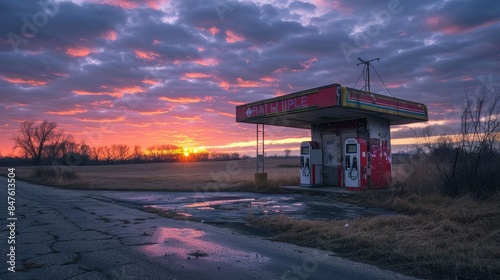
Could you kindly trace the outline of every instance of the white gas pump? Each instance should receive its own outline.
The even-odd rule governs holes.
[[[322,171],[322,151],[319,147],[318,143],[314,141],[307,141],[301,143],[300,156],[300,178],[301,186],[316,186],[321,185]]]
[[[366,169],[367,163],[367,153],[366,140],[359,138],[350,138],[345,140],[344,154],[344,158],[345,162],[344,167],[344,186],[348,188],[360,189],[364,189],[366,187],[367,179]]]

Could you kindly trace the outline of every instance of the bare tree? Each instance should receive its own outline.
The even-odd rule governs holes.
[[[134,160],[135,164],[136,163],[140,162],[142,155],[141,146],[137,145],[135,145],[134,148],[132,156]]]
[[[120,160],[118,161],[123,162],[127,160],[131,157],[130,147],[128,145],[122,144],[116,144],[118,145],[113,145],[114,150],[115,148],[115,153],[117,156],[117,160]]]
[[[500,189],[500,177],[498,173],[499,156],[500,130],[500,93],[496,90],[490,90],[486,87],[477,87],[476,92],[472,96],[466,93],[465,106],[462,114],[461,123],[460,139],[457,151],[455,163],[453,167],[453,177],[460,175],[466,178],[461,178],[464,182],[465,191],[470,191],[477,196],[484,196]],[[464,191],[463,188],[458,190],[454,188],[452,193],[459,194]]]
[[[291,152],[291,150],[290,149],[286,149],[284,150],[285,156],[285,158],[288,158],[290,156]]]
[[[178,161],[180,158],[184,153],[184,152],[183,148],[175,145],[168,145],[164,144],[157,147],[163,161]]]
[[[80,163],[78,164],[86,165],[91,154],[91,147],[83,141],[82,140],[79,146],[79,154],[80,160],[76,162]]]
[[[117,157],[115,151],[116,153],[116,149],[113,147],[116,145],[111,145],[113,146],[106,146],[102,147],[103,154],[103,158],[106,162],[106,164],[110,164],[111,162],[115,161]]]
[[[209,153],[206,151],[201,151],[203,152],[198,152],[193,155],[194,160],[197,161],[207,161],[209,158]]]
[[[481,161],[489,159],[493,154],[495,147],[500,141],[500,93],[488,95],[486,88],[482,88],[472,97],[466,94],[466,106],[462,114],[461,131],[461,148],[468,152],[472,152],[475,156],[472,167],[473,177],[477,174]]]
[[[498,92],[487,91],[485,87],[482,87],[472,95],[465,93],[465,104],[462,112],[460,132],[457,137],[444,136],[438,137],[431,128],[423,129],[424,145],[428,153],[428,157],[433,163],[433,171],[439,178],[438,186],[444,194],[453,196],[467,194],[472,194],[477,197],[484,197],[500,189],[500,175],[497,170],[500,163],[500,96]]]
[[[35,121],[24,121],[19,128],[19,135],[14,136],[12,139],[15,143],[15,147],[21,149],[25,157],[30,158],[34,165],[40,165],[45,145],[49,143],[52,145],[58,143],[62,135],[62,131],[57,131],[57,125],[55,122],[51,122],[44,120],[41,124],[37,125]]]
[[[103,155],[103,147],[95,147],[95,146],[90,149],[90,155],[89,153],[90,158],[96,162],[96,164],[100,164],[100,159],[102,159]]]
[[[68,158],[71,154],[75,154],[78,153],[78,144],[74,141],[72,135],[67,135],[69,136],[61,137],[63,138],[52,146],[57,147],[58,147],[58,152],[59,153],[55,154],[54,160],[55,159],[59,156],[63,164],[67,165],[68,163]]]
[[[149,146],[147,149],[147,154],[150,161],[157,162],[159,161],[161,153],[160,155],[160,152],[158,146]]]

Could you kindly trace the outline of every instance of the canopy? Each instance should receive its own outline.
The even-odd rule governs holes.
[[[325,86],[314,88],[277,97],[237,106],[236,111],[236,121],[246,123],[261,124],[310,129],[312,124],[371,117],[387,120],[391,125],[406,124],[428,120],[427,108],[424,104],[341,86],[340,84],[331,84]]]

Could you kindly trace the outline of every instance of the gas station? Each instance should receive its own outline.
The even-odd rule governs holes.
[[[236,121],[257,125],[257,171],[255,179],[266,179],[267,175],[264,171],[264,125],[280,126],[311,130],[311,141],[302,142],[300,146],[300,181],[301,187],[324,186],[339,186],[351,190],[360,190],[388,188],[392,182],[392,171],[390,126],[428,121],[427,108],[424,104],[342,86],[336,83],[237,106],[236,111]]]

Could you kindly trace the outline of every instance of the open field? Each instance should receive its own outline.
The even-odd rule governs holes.
[[[36,167],[23,167],[15,168],[18,178],[38,183],[78,189],[123,190],[154,190],[177,191],[228,191],[255,190],[253,182],[256,169],[255,159],[247,160],[199,162],[180,162],[106,165],[63,167],[45,167],[45,169],[52,169],[56,172],[55,176],[42,176],[34,177]],[[268,174],[269,184],[268,189],[280,185],[299,185],[298,168],[298,158],[268,158],[265,162],[265,170]],[[66,178],[65,173],[76,174],[77,178]]]

